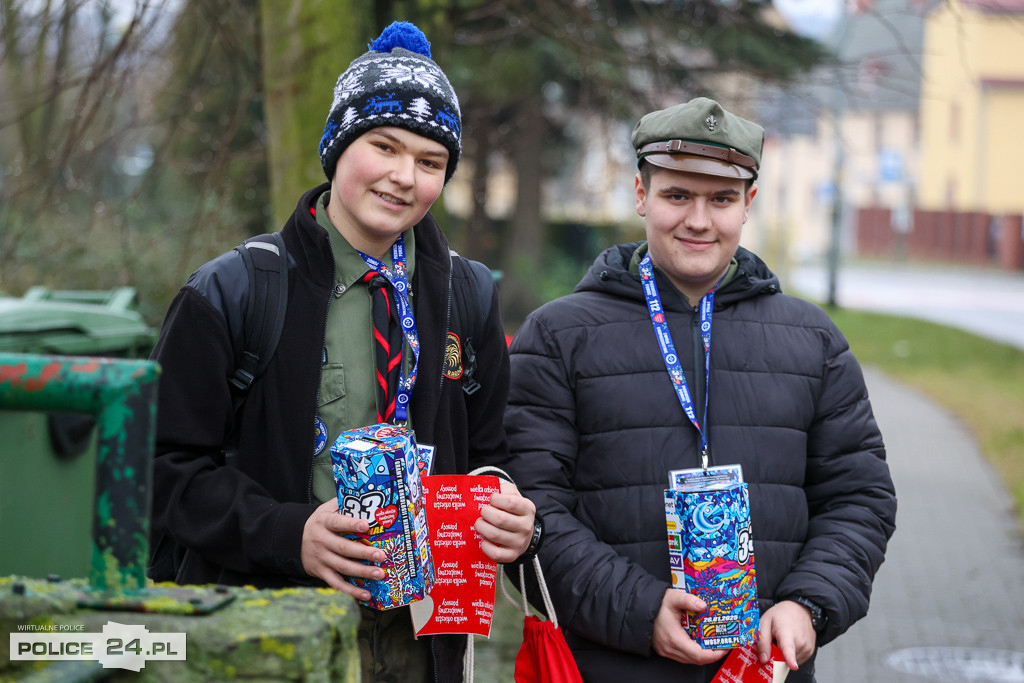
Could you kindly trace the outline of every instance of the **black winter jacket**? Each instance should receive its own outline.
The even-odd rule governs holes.
[[[317,506],[311,495],[314,430],[327,312],[333,285],[334,268],[328,235],[311,214],[317,198],[330,186],[323,185],[305,193],[282,232],[290,257],[288,308],[278,349],[262,378],[253,383],[242,414],[237,468],[224,466],[221,452],[232,426],[232,400],[227,379],[239,362],[246,283],[222,281],[214,260],[196,272],[172,302],[153,356],[163,368],[159,390],[152,526],[154,535],[166,534],[191,551],[178,577],[178,583],[218,583],[272,587],[314,583],[301,566],[300,549],[304,524]],[[479,465],[503,463],[508,451],[501,422],[508,389],[508,354],[495,290],[481,339],[473,339],[480,389],[468,398],[458,382],[443,375],[444,357],[451,318],[452,297],[477,296],[469,277],[453,277],[448,244],[430,215],[415,226],[414,310],[421,347],[418,375],[410,404],[418,442],[436,445],[435,472],[464,473]],[[463,640],[453,638],[454,648],[435,652],[441,680],[457,680]],[[231,251],[218,259],[240,258]],[[464,342],[468,330],[455,330]],[[475,298],[467,309],[480,310]]]
[[[506,423],[512,458],[507,469],[545,518],[545,537],[540,556],[555,607],[586,681],[710,681],[718,665],[701,670],[654,655],[651,645],[653,623],[670,580],[663,497],[669,470],[700,466],[700,438],[679,404],[658,348],[638,276],[627,271],[636,244],[615,246],[601,254],[572,294],[548,304],[530,315],[511,345],[512,379]],[[777,279],[756,256],[740,248],[737,275],[716,292],[712,326],[710,392],[707,429],[712,464],[741,464],[750,492],[759,606],[762,612],[777,601],[801,595],[823,606],[829,621],[817,644],[830,642],[866,613],[872,581],[894,528],[896,503],[881,436],[872,414],[861,370],[842,335],[821,308],[781,293]],[[661,273],[655,271],[668,322],[698,413],[703,413],[704,361],[696,312]],[[813,680],[813,659],[786,679],[794,682]]]

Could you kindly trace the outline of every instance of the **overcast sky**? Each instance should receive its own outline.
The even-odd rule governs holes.
[[[774,5],[789,21],[794,31],[803,35],[814,38],[821,39],[828,35],[838,22],[841,16],[844,0],[773,0]]]

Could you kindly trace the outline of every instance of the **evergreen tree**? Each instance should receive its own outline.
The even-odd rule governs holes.
[[[611,120],[634,121],[641,113],[700,95],[719,96],[723,84],[744,74],[748,80],[784,82],[828,57],[821,45],[776,26],[766,0],[589,0],[585,2],[554,3],[543,0],[512,0],[501,3],[449,1],[392,4],[408,10],[419,7],[418,17],[430,36],[451,36],[434,51],[439,52],[462,101],[465,143],[474,168],[472,183],[473,211],[463,239],[466,253],[505,266],[504,307],[512,320],[519,319],[539,303],[534,285],[544,250],[542,184],[577,155],[569,134],[575,121],[595,113]],[[494,235],[495,225],[484,213],[489,158],[498,153],[514,166],[518,196],[504,235]],[[448,26],[459,27],[453,32],[442,30]]]

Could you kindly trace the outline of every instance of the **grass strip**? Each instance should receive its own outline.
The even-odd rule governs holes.
[[[1024,531],[1024,350],[982,338],[962,330],[910,318],[842,309],[827,309],[830,315],[849,340],[851,348],[862,365],[873,365],[900,381],[921,391],[962,420],[977,441],[984,456],[996,469],[1015,503],[1020,525]]]

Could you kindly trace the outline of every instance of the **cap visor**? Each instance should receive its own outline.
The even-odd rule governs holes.
[[[754,177],[753,172],[747,168],[706,157],[684,154],[650,154],[643,157],[643,159],[656,166],[669,169],[738,179],[749,179]]]

